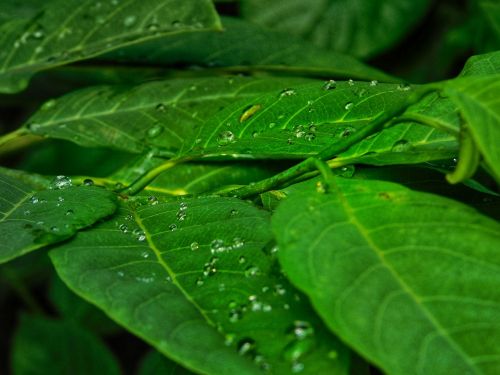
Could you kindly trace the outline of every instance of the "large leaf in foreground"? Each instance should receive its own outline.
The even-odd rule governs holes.
[[[430,1],[426,0],[392,0],[379,2],[370,0],[311,0],[307,1],[299,0],[278,1],[258,0],[242,0],[242,9],[244,16],[252,21],[283,32],[289,34],[304,37],[320,47],[346,53],[360,57],[370,57],[390,47],[400,40],[421,18],[425,13]]]
[[[134,153],[140,153],[152,149],[163,152],[175,153],[181,148],[186,138],[194,141],[193,134],[206,118],[236,99],[256,96],[270,90],[282,88],[289,82],[300,82],[304,80],[276,79],[252,79],[239,77],[223,78],[211,78],[201,79],[183,79],[158,81],[136,86],[112,86],[94,87],[74,92],[56,100],[51,100],[44,104],[37,113],[30,118],[26,126],[30,132],[40,135],[69,140],[83,146],[98,147],[110,147]]]
[[[0,175],[0,263],[4,262],[50,244],[62,241],[74,235],[77,230],[88,226],[102,218],[112,214],[116,207],[114,194],[101,188],[84,186],[80,187],[68,187],[70,181],[65,178],[57,179],[53,189],[40,190],[35,186],[9,176],[3,171]]]
[[[44,7],[34,17],[25,19],[16,18],[0,25],[0,92],[9,93],[19,91],[26,87],[31,76],[38,71],[59,65],[92,57],[114,49],[164,35],[188,31],[220,28],[219,19],[210,0],[184,0],[180,2],[175,0],[142,0],[104,1],[96,2],[92,0],[54,0]]]
[[[13,341],[12,366],[14,375],[29,375],[64,374],[86,375],[99,373],[109,375],[116,375],[120,374],[118,363],[109,349],[94,335],[72,323],[47,319],[35,316],[23,316]]]
[[[464,66],[463,70],[461,71],[460,76],[466,77],[467,76],[480,76],[496,74],[500,74],[500,51],[496,51],[486,54],[473,56],[469,58]]]
[[[500,183],[500,147],[497,140],[500,139],[500,74],[486,76],[451,80],[445,84],[445,89],[460,110],[466,122],[466,126],[473,139],[475,144],[481,153],[494,178]]]
[[[332,330],[363,355],[391,374],[497,374],[500,368],[500,328],[498,324],[500,292],[500,252],[500,225],[467,206],[435,195],[412,191],[397,184],[372,180],[359,181],[336,178],[329,181],[331,192],[319,193],[313,184],[285,200],[278,208],[273,219],[273,226],[280,248],[279,259],[290,280],[310,297],[314,306]]]
[[[295,39],[283,34],[263,29],[248,22],[233,18],[222,18],[224,32],[188,33],[167,37],[115,51],[103,57],[108,60],[116,60],[128,63],[133,62],[155,64],[160,66],[186,64],[204,66],[214,68],[225,68],[230,71],[260,70],[334,78],[349,78],[363,80],[377,79],[381,81],[394,82],[394,78],[376,69],[362,63],[351,56],[333,52],[315,47],[299,39]]]
[[[196,371],[213,374],[255,374],[270,366],[273,373],[289,373],[292,368],[303,368],[303,373],[318,374],[342,374],[346,370],[347,350],[317,321],[306,300],[295,292],[279,272],[272,250],[269,214],[243,201],[231,198],[201,198],[144,206],[123,206],[119,214],[104,224],[78,235],[74,240],[50,252],[51,257],[58,273],[73,291],[101,308],[112,318],[171,358]]]

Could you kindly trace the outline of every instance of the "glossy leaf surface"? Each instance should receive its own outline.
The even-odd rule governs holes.
[[[134,153],[145,152],[152,149],[173,154],[181,149],[186,138],[193,139],[193,134],[206,118],[236,99],[255,96],[273,89],[281,88],[291,79],[283,80],[278,79],[258,80],[238,77],[228,78],[219,78],[164,80],[131,87],[115,86],[94,87],[75,92],[58,99],[46,102],[35,115],[31,117],[26,126],[34,134],[69,140],[83,146],[98,147],[110,147]],[[300,79],[293,80],[291,82],[304,82]]]
[[[272,236],[269,224],[269,214],[245,202],[231,198],[200,198],[134,207],[123,206],[120,213],[111,220],[80,235],[74,240],[52,251],[51,257],[60,276],[73,291],[101,308],[112,318],[171,358],[198,372],[222,374],[249,374],[260,373],[260,368],[270,368],[276,373],[289,373],[294,366],[303,366],[303,373],[320,374],[344,374],[348,365],[348,351],[316,320],[305,299],[295,292],[276,268],[276,260],[272,250]],[[301,334],[294,333],[297,325]]]
[[[101,188],[85,186],[70,186],[71,182],[67,177],[57,177],[51,189],[39,190],[35,187],[18,179],[13,178],[4,173],[0,173],[0,236],[2,240],[0,244],[0,263],[4,262],[50,244],[62,241],[74,235],[77,230],[88,226],[103,218],[112,214],[116,207],[114,194]]]
[[[266,71],[334,78],[348,78],[364,80],[376,79],[382,81],[392,82],[396,79],[349,56],[349,51],[345,54],[337,53],[312,46],[302,40],[261,28],[248,22],[232,18],[222,17],[224,32],[189,33],[172,36],[119,50],[104,56],[106,60],[155,64],[160,66],[186,64],[214,68],[225,68],[230,71]]]
[[[96,2],[89,0],[55,0],[44,6],[34,17],[25,19],[15,18],[0,25],[0,92],[9,93],[20,91],[26,87],[29,79],[35,72],[59,65],[92,57],[114,49],[164,35],[188,31],[220,28],[219,20],[210,0],[185,0],[180,3],[174,0],[167,0],[160,2],[153,0],[137,0]]]
[[[312,184],[282,202],[273,217],[273,226],[280,247],[279,260],[291,281],[308,295],[316,309],[331,329],[354,348],[390,374],[433,374],[472,373],[495,374],[500,367],[498,342],[500,335],[497,319],[499,312],[499,268],[500,225],[461,203],[434,195],[412,191],[397,184],[371,180],[360,181],[336,178],[330,180],[330,192],[320,191]]]

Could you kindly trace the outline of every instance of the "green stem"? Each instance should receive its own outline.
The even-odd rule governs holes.
[[[24,136],[30,134],[28,130],[24,128],[20,128],[8,133],[1,136],[0,137],[0,147],[2,147],[6,144],[16,139]]]
[[[141,176],[133,182],[126,188],[120,192],[127,195],[134,195],[142,190],[150,183],[161,173],[167,170],[172,168],[182,162],[187,160],[185,159],[171,159],[152,169],[147,172]]]

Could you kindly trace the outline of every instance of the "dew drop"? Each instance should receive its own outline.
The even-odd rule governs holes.
[[[35,196],[33,196],[30,198],[30,202],[33,204],[35,204],[39,203],[39,198]]]
[[[349,166],[344,166],[340,168],[340,172],[339,175],[346,178],[350,178],[354,175],[355,171],[355,166],[351,165],[347,165]]]
[[[304,137],[306,140],[311,141],[315,139],[316,138],[316,134],[313,132],[307,132]]]
[[[371,84],[369,85],[373,87],[378,85],[378,81],[377,80],[373,80],[369,83]]]
[[[246,258],[244,256],[240,256],[238,259],[238,261],[240,264],[244,264],[246,262]]]
[[[198,250],[199,248],[199,243],[197,242],[192,242],[190,245],[191,250],[194,251]]]
[[[235,142],[235,135],[230,131],[227,130],[225,131],[220,132],[217,138],[217,142],[220,146],[224,146],[229,144]]]
[[[125,224],[121,224],[120,226],[119,224],[119,228],[123,233],[127,233],[128,231],[128,226]]]
[[[155,107],[156,111],[161,112],[165,112],[166,110],[166,106],[162,103],[160,103]]]
[[[245,276],[248,277],[252,277],[260,275],[260,269],[256,266],[250,266],[245,269]]]
[[[161,134],[163,130],[163,128],[161,125],[157,124],[148,129],[147,132],[147,136],[150,138],[154,138]]]
[[[326,185],[323,181],[320,181],[316,182],[316,191],[321,194],[327,193],[326,192]]]
[[[407,91],[411,90],[411,85],[407,83],[402,83],[398,85],[397,88],[400,91]]]
[[[54,99],[52,99],[46,102],[41,106],[41,110],[44,111],[51,109],[51,108],[55,107],[56,104],[56,100]]]
[[[155,196],[149,196],[148,199],[148,203],[151,205],[157,205],[159,202],[158,198]]]
[[[224,342],[226,346],[229,346],[233,344],[236,338],[236,335],[232,333],[229,333],[225,335],[225,340]]]
[[[346,103],[344,107],[346,109],[344,110],[349,110],[355,105],[351,102],[347,102],[349,103]]]
[[[85,186],[92,186],[94,185],[94,181],[91,179],[84,179],[83,184]]]
[[[169,225],[169,229],[170,231],[174,231],[177,230],[177,225],[174,223],[173,223]]]
[[[55,226],[53,226],[49,229],[53,232],[58,232],[60,231],[59,227]]]
[[[327,80],[323,86],[323,90],[332,90],[336,88],[337,86],[337,84],[335,80]]]
[[[283,90],[282,90],[280,94],[280,97],[287,97],[294,96],[296,95],[296,91],[294,89],[288,88]]]
[[[36,31],[32,32],[34,33],[32,34],[35,39],[43,39],[45,35],[45,34],[42,28],[40,26]]]
[[[255,351],[256,346],[254,340],[249,338],[244,338],[238,342],[237,349],[239,354],[242,355],[250,354]]]
[[[354,86],[355,82],[351,79],[348,80],[348,85],[350,86]]]
[[[71,209],[69,209],[67,210],[65,215],[68,216],[70,216],[74,214],[74,211]]]
[[[49,188],[52,189],[65,189],[72,186],[72,181],[69,177],[62,175],[60,175],[55,177],[51,184]]]

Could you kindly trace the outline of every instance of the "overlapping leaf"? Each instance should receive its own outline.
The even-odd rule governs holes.
[[[430,2],[426,0],[394,0],[379,2],[368,0],[311,0],[306,2],[301,0],[279,0],[270,2],[266,0],[242,0],[242,10],[245,17],[255,22],[288,34],[300,36],[309,40],[320,47],[346,53],[360,57],[370,57],[392,46],[409,31],[421,18],[425,13]]]
[[[210,0],[185,0],[181,2],[170,0],[159,1],[155,0],[114,0],[97,2],[90,0],[55,0],[41,7],[34,17],[25,19],[14,17],[0,25],[0,92],[9,93],[19,91],[26,87],[29,79],[35,72],[55,66],[92,57],[117,48],[165,35],[188,31],[220,28],[219,19]]]
[[[467,124],[467,128],[471,135],[475,143],[496,180],[500,183],[500,148],[497,141],[500,137],[500,74],[483,76],[452,80],[447,82],[445,89],[460,110]]]
[[[500,259],[497,249],[500,245],[500,227],[498,223],[457,202],[430,194],[414,192],[397,184],[371,180],[359,181],[336,178],[329,181],[331,192],[317,191],[313,184],[282,202],[273,218],[273,226],[280,247],[279,260],[292,282],[309,295],[316,309],[331,328],[345,341],[389,374],[448,374],[453,373],[496,374],[500,367],[500,351],[497,343],[500,338],[498,320],[500,295],[498,290]]]
[[[268,214],[243,201],[231,198],[201,198],[144,206],[122,206],[120,213],[111,220],[85,232],[81,232],[74,240],[51,251],[51,257],[58,273],[71,289],[103,310],[115,320],[171,358],[198,372],[218,374],[260,374],[260,368],[268,368],[275,373],[288,373],[293,369],[300,369],[307,374],[344,374],[348,365],[346,349],[316,320],[305,299],[296,293],[279,272],[273,250]]]
[[[500,73],[500,51],[496,51],[486,54],[473,56],[468,59],[463,69],[459,75],[465,77],[472,76],[482,76],[487,75],[496,74]]]
[[[226,17],[222,19],[224,32],[191,33],[168,37],[119,50],[104,56],[105,59],[122,61],[128,63],[133,62],[155,64],[160,66],[185,64],[227,69],[236,71],[259,70],[335,78],[339,77],[366,80],[376,79],[381,81],[392,82],[396,79],[374,68],[368,66],[349,56],[350,50],[346,55],[314,47],[298,39],[294,39],[287,35],[270,31],[240,20]]]
[[[26,126],[32,133],[55,138],[66,139],[83,146],[98,146],[114,148],[134,153],[139,153],[154,149],[161,153],[175,153],[183,146],[184,140],[188,138],[193,141],[193,134],[206,118],[231,102],[239,98],[254,97],[264,92],[283,87],[288,82],[303,82],[303,79],[252,79],[240,77],[222,78],[185,79],[158,81],[132,87],[110,86],[88,88],[45,103],[42,107],[28,122]]]
[[[113,213],[115,209],[115,203],[114,194],[103,189],[89,186],[77,187],[68,186],[70,181],[65,178],[59,178],[52,189],[40,190],[35,186],[14,178],[3,172],[0,175],[0,236],[2,240],[0,244],[0,263],[4,262],[50,244],[62,241],[74,235],[77,230],[88,226],[100,219]]]
[[[23,316],[13,342],[12,367],[14,375],[28,375],[65,374],[69,373],[78,375],[95,374],[99,373],[113,375],[117,375],[121,373],[116,359],[106,346],[94,335],[72,323],[47,319],[36,316]]]

